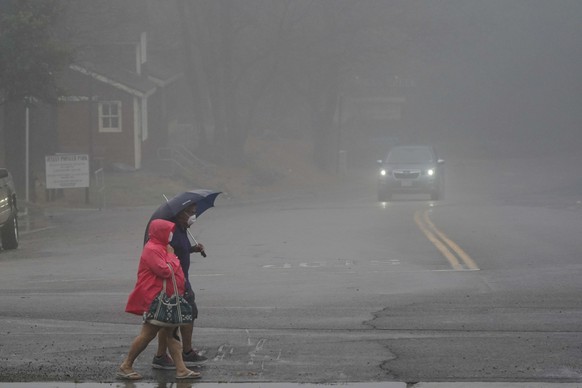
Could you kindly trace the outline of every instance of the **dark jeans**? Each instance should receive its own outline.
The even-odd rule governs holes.
[[[193,290],[188,285],[185,291],[184,297],[188,303],[192,306],[193,319],[197,319],[198,315],[198,311],[197,306],[195,302],[195,294]]]

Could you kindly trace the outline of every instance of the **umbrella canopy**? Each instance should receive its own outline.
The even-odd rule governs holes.
[[[217,197],[221,192],[204,189],[198,189],[184,192],[168,200],[157,208],[152,215],[148,223],[155,219],[164,219],[169,221],[176,222],[176,217],[180,212],[193,204],[196,204],[196,216],[197,218],[209,208],[214,207],[214,203]],[[144,243],[148,240],[147,225],[144,239]]]
[[[181,193],[170,199],[164,204],[168,209],[167,211],[174,217],[180,212],[193,204],[196,204],[196,216],[197,218],[208,209],[214,206],[215,198],[222,192],[218,192],[204,189],[199,189],[197,190],[193,190]]]

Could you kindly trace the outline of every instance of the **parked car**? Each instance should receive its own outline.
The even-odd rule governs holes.
[[[4,168],[0,168],[0,237],[3,250],[4,249],[16,249],[19,244],[18,215],[17,198],[12,177],[8,170]]]
[[[390,149],[385,159],[377,161],[381,164],[378,181],[378,201],[389,201],[394,193],[425,193],[429,194],[432,200],[437,200],[442,198],[444,194],[444,160],[438,159],[435,151],[432,146],[424,145],[410,145],[406,146],[396,146]]]

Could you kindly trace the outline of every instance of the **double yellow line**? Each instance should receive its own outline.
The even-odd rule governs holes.
[[[429,218],[428,214],[431,209],[427,209],[423,211],[419,210],[415,211],[414,219],[417,225],[426,236],[445,257],[447,259],[454,270],[462,271],[467,270],[479,270],[476,264],[470,256],[460,248],[457,244],[436,228]]]

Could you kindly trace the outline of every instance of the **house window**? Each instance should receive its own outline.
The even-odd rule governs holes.
[[[121,101],[104,101],[99,103],[99,132],[121,132],[122,128],[121,123]]]

